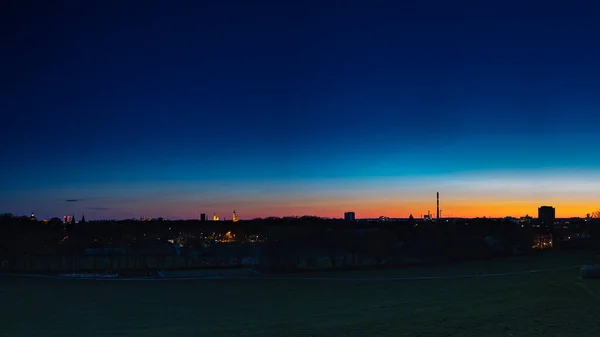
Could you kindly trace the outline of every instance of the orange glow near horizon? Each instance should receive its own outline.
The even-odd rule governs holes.
[[[103,185],[79,187],[91,195],[82,195],[82,202],[72,203],[56,200],[54,194],[73,195],[72,190],[56,191],[46,199],[34,200],[40,204],[45,205],[46,209],[35,211],[47,215],[85,212],[86,218],[115,219],[147,217],[160,217],[172,219],[197,219],[201,213],[210,214],[231,214],[234,209],[240,219],[310,215],[342,219],[344,212],[355,212],[357,218],[375,218],[383,215],[393,218],[420,217],[430,211],[434,216],[436,212],[436,192],[440,192],[440,207],[443,217],[519,217],[527,215],[537,217],[538,207],[548,205],[556,208],[556,216],[560,218],[581,217],[600,209],[600,172],[510,172],[455,174],[444,176],[398,177],[375,177],[367,178],[273,181],[246,181],[224,184],[201,182],[167,182],[135,183],[111,186]],[[9,203],[31,205],[33,199],[28,194],[11,199]]]
[[[429,212],[434,216],[436,212],[436,204],[428,203],[420,203],[407,206],[402,206],[395,203],[385,204],[354,206],[309,206],[282,206],[271,209],[269,216],[292,216],[313,215],[331,218],[342,218],[344,212],[350,211],[355,212],[357,218],[376,218],[380,216],[388,216],[394,218],[407,218],[411,215],[418,219]],[[475,201],[471,203],[465,202],[461,204],[445,205],[440,206],[442,217],[460,217],[464,218],[487,217],[504,217],[508,216],[519,217],[526,216],[537,217],[538,207],[542,205],[536,203],[508,204],[495,204]],[[548,205],[556,208],[556,214],[557,218],[584,217],[593,211],[599,204],[572,204],[565,202],[560,204],[556,203]],[[249,209],[248,216],[243,218],[265,217],[264,213],[258,210],[254,211]],[[253,217],[249,214],[258,214]]]

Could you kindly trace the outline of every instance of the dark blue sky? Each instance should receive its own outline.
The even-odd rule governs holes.
[[[35,6],[16,5],[3,7],[0,65],[0,108],[3,114],[0,147],[4,158],[0,200],[11,207],[27,209],[43,206],[10,202],[13,191],[42,190],[46,193],[68,185],[72,194],[83,193],[89,184],[176,182],[209,182],[213,185],[250,180],[257,184],[326,178],[399,177],[504,169],[600,168],[597,152],[600,120],[600,5],[589,2],[506,2],[392,1],[388,2],[316,1],[224,1],[138,2],[121,5],[101,3],[95,7],[88,2],[40,2]],[[63,191],[59,198],[79,198]]]

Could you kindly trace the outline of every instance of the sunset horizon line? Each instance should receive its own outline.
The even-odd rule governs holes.
[[[162,216],[158,215],[144,216],[87,217],[84,212],[73,212],[59,216],[47,216],[39,218],[38,221],[47,220],[54,218],[62,219],[67,216],[71,217],[75,216],[76,223],[80,221],[82,216],[85,216],[86,221],[119,221],[149,219],[161,219],[173,221],[199,221],[201,213],[206,215],[206,221],[215,222],[232,221],[233,213],[215,212],[200,213],[196,216]],[[446,215],[442,213],[439,219],[463,219],[492,218],[496,219],[503,218],[527,218],[538,219],[537,208],[534,212],[524,213],[498,214],[500,213],[476,214],[452,214]],[[336,220],[337,219],[344,219],[344,212],[333,215],[327,215],[312,213],[287,214],[283,215],[279,214],[248,216],[241,216],[236,212],[240,221],[249,221],[261,219],[276,218],[290,218],[313,217]],[[408,219],[412,216],[415,219],[426,219],[427,213],[411,213],[399,215],[394,215],[374,213],[361,213],[350,209],[345,212],[354,212],[356,220],[362,220],[377,219],[383,217],[390,219]],[[597,209],[583,213],[556,214],[556,219],[578,218],[582,219],[590,217],[594,217],[593,213],[598,211]],[[1,214],[10,214],[15,217],[29,217],[35,215],[35,211],[30,214],[17,214],[9,212],[5,212]],[[431,219],[436,220],[435,209],[430,212]],[[212,220],[215,214],[219,216],[219,220]],[[539,205],[542,206],[549,206],[556,208],[554,205]]]

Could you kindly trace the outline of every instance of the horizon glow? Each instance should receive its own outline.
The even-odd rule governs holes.
[[[342,218],[345,211],[354,211],[358,218],[375,218],[383,215],[394,218],[421,217],[429,211],[435,215],[435,194],[439,191],[442,217],[471,217],[537,216],[537,207],[547,204],[556,208],[557,217],[583,217],[599,208],[600,190],[600,173],[591,171],[503,171],[396,178],[318,179],[266,182],[241,181],[227,185],[221,185],[209,182],[151,182],[127,183],[110,186],[99,184],[82,185],[75,188],[56,188],[50,195],[42,190],[20,191],[8,200],[4,198],[0,200],[9,209],[20,209],[20,214],[27,215],[32,211],[44,218],[75,214],[78,219],[84,213],[87,219],[119,219],[144,217],[174,219],[198,219],[201,212],[210,217],[215,213],[230,220],[233,209],[241,219],[275,216],[292,216],[313,215],[332,218]],[[20,207],[27,202],[38,204],[29,210]],[[73,199],[75,194],[78,201],[65,201]]]

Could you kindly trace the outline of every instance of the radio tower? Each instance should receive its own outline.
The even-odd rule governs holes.
[[[439,201],[439,192],[437,192],[437,219],[441,218],[440,217]]]

